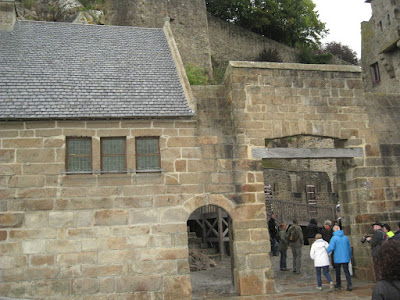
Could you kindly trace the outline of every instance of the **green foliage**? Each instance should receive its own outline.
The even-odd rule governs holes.
[[[359,61],[358,63],[357,53],[349,48],[348,46],[344,45],[343,45],[339,42],[332,42],[325,44],[323,48],[322,48],[325,53],[330,53],[336,56],[345,61],[355,65],[358,65]]]
[[[325,23],[320,22],[318,13],[314,11],[315,5],[312,0],[206,0],[207,10],[213,15],[265,36],[292,47],[308,46],[313,47],[317,46],[328,31],[325,27]]]
[[[105,0],[79,0],[83,7],[81,10],[102,10],[104,6],[105,2]]]
[[[36,0],[22,0],[21,2],[24,7],[25,8],[30,10],[30,8],[31,10],[33,5],[35,1]]]
[[[264,49],[259,55],[257,59],[257,61],[270,62],[282,62],[282,60],[278,51],[277,51],[275,47],[274,49],[267,49],[269,50]]]
[[[192,65],[188,65],[186,68],[186,73],[190,84],[193,85],[206,85],[208,82],[208,76],[207,71],[203,68],[196,66]]]
[[[303,47],[305,48],[302,48],[300,53],[299,55],[299,59],[300,63],[309,64],[329,64],[333,56],[331,53],[325,53],[320,50],[315,50],[311,48],[307,47]]]

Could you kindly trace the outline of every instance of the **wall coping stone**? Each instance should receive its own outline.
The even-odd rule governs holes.
[[[311,64],[289,63],[281,63],[261,62],[239,61],[230,61],[229,66],[233,68],[251,68],[270,69],[293,70],[321,71],[333,72],[350,72],[361,73],[362,71],[360,66],[338,65],[327,65]]]

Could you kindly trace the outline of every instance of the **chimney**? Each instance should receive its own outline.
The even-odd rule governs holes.
[[[0,0],[0,31],[12,31],[14,27],[16,20],[15,4],[14,0]]]

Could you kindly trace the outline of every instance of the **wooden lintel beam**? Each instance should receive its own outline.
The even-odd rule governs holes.
[[[364,153],[362,148],[252,148],[252,158],[256,159],[266,158],[275,159],[326,159],[343,158],[341,159],[350,158],[364,158]]]

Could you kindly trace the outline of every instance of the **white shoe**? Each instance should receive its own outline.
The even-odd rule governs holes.
[[[334,283],[332,280],[330,283],[330,291],[333,291],[335,288]]]
[[[316,289],[321,291],[322,289],[322,287],[317,286]]]

